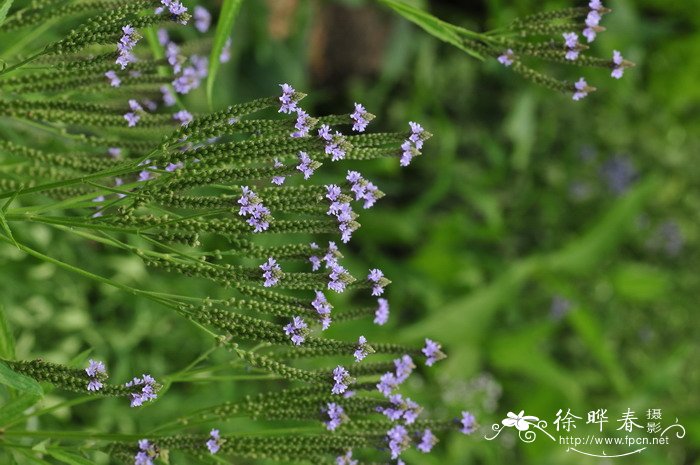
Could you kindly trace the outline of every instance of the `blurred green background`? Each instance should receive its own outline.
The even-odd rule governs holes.
[[[407,391],[436,415],[449,417],[464,409],[473,411],[484,429],[469,439],[457,434],[444,438],[431,455],[408,454],[408,464],[592,464],[625,462],[639,464],[700,464],[700,321],[696,304],[700,283],[699,263],[700,162],[694,161],[700,152],[700,1],[649,0],[605,2],[615,11],[603,21],[608,30],[593,44],[593,55],[608,57],[615,48],[638,65],[617,82],[603,69],[582,73],[599,90],[580,103],[525,81],[492,60],[482,63],[439,41],[372,1],[267,0],[245,2],[233,33],[233,58],[217,83],[217,102],[224,104],[270,95],[282,81],[310,94],[304,106],[315,113],[348,111],[355,100],[379,117],[370,127],[374,131],[403,129],[407,120],[418,121],[434,134],[421,157],[403,171],[393,159],[362,166],[362,172],[388,194],[375,209],[362,213],[362,226],[345,252],[351,267],[379,266],[394,283],[387,289],[393,312],[388,328],[373,328],[365,321],[334,328],[336,336],[350,329],[374,339],[420,342],[425,336],[442,342],[450,358],[413,380]],[[109,365],[112,379],[122,380],[142,371],[171,374],[206,350],[209,342],[196,328],[151,303],[87,281],[4,246],[0,248],[0,300],[15,336],[17,357],[67,362],[88,348]],[[607,407],[613,431],[620,413],[631,407],[641,417],[648,408],[663,408],[665,425],[677,420],[687,428],[686,437],[631,458],[601,460],[574,454],[541,439],[524,445],[509,431],[491,443],[481,438],[510,411],[523,411],[551,422],[559,408],[584,416],[590,410]],[[154,407],[132,412],[111,398],[42,416],[37,426],[46,429],[93,427],[102,431],[138,432],[224,398],[232,400],[275,384],[226,381],[176,384]],[[124,256],[35,224],[15,232],[29,243],[71,263],[89,263],[89,269],[123,282],[202,296],[227,294],[207,282],[147,271],[136,257]],[[518,16],[571,5],[568,1],[462,1],[421,3],[439,18],[477,31],[498,27]],[[580,69],[557,66],[544,69],[561,78],[578,79]],[[203,92],[189,96],[188,107],[206,111]],[[229,429],[262,427],[238,420]],[[50,404],[64,395],[54,391],[44,403]],[[219,350],[213,360],[225,361],[231,356]]]

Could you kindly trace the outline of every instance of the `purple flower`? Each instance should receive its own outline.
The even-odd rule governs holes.
[[[318,132],[320,138],[325,141],[325,146],[324,151],[327,155],[331,155],[331,161],[338,161],[345,158],[346,154],[345,146],[346,142],[344,137],[341,133],[337,131],[331,136],[327,125],[322,125]]]
[[[612,60],[614,65],[615,65],[613,71],[611,72],[611,76],[616,79],[620,79],[623,75],[624,69],[623,62],[623,58],[620,52],[614,49],[613,56]]]
[[[143,374],[141,378],[135,377],[133,380],[126,383],[124,387],[140,387],[140,392],[131,392],[131,407],[137,407],[142,405],[143,403],[157,399],[157,391],[159,387],[154,378],[147,374]]]
[[[403,418],[405,423],[409,425],[413,424],[419,415],[422,409],[417,403],[408,398],[404,399],[400,394],[389,395],[389,400],[393,407],[378,407],[377,411],[383,414],[392,421],[397,421]]]
[[[282,95],[278,98],[281,104],[280,108],[278,112],[283,113],[290,114],[298,110],[297,103],[296,92],[294,88],[288,84],[284,83],[279,86],[282,87]]]
[[[221,444],[221,440],[220,435],[218,429],[212,429],[210,432],[210,439],[206,441],[206,446],[211,454],[215,454],[219,451]]]
[[[109,70],[103,75],[110,81],[110,85],[113,87],[119,87],[121,83],[121,79],[119,78],[114,70]]]
[[[331,402],[332,403],[327,403],[327,407],[323,410],[328,416],[329,420],[325,423],[326,427],[329,431],[333,431],[339,427],[343,422],[347,421],[348,417],[346,416],[343,407],[335,403]]]
[[[441,350],[441,345],[436,342],[426,338],[425,340],[426,344],[424,348],[423,347],[422,352],[426,357],[426,365],[431,366],[437,361],[446,358],[445,354]]]
[[[333,375],[334,385],[331,392],[336,395],[343,394],[347,390],[349,385],[354,381],[350,376],[349,372],[343,367],[339,365],[333,371]]]
[[[325,124],[324,124],[319,128],[318,132],[318,136],[322,139],[326,141],[331,141],[332,137],[329,126]]]
[[[152,173],[149,171],[145,169],[140,172],[139,171],[139,176],[138,181],[140,181],[141,182],[150,180],[152,177]]]
[[[378,325],[383,325],[387,323],[389,316],[389,305],[387,300],[383,298],[380,298],[376,301],[378,302],[378,306],[375,313],[374,323]]]
[[[582,34],[586,37],[588,43],[590,43],[594,41],[596,37],[597,34],[595,29],[587,27],[583,30]]]
[[[364,132],[366,128],[369,123],[368,117],[369,115],[363,105],[354,102],[355,111],[349,115],[353,122],[352,130],[358,132]]]
[[[129,63],[137,62],[137,58],[133,55],[132,50],[141,37],[135,29],[130,24],[122,27],[123,34],[117,45],[119,55],[116,61],[121,67],[121,69],[125,69]]]
[[[330,271],[329,276],[329,281],[327,287],[332,290],[336,292],[340,293],[344,292],[347,285],[347,281],[350,277],[346,269],[336,262],[329,264]]]
[[[364,336],[360,336],[358,340],[358,344],[356,349],[353,354],[356,362],[362,361],[369,353],[373,352],[372,348],[367,344],[367,340]]]
[[[314,172],[313,161],[306,152],[300,151],[298,154],[298,158],[300,162],[297,166],[297,170],[299,170],[303,175],[305,180],[309,179]]]
[[[164,46],[170,42],[169,34],[168,34],[167,30],[163,28],[159,28],[157,32],[158,41],[161,46]]]
[[[285,181],[286,176],[281,176],[277,175],[272,177],[271,182],[272,183],[276,185],[282,185]],[[276,168],[280,168],[284,166],[277,158],[274,158],[273,165]]]
[[[574,85],[576,90],[573,94],[572,98],[576,101],[580,100],[588,95],[589,88],[587,83],[582,76]]]
[[[161,0],[161,4],[169,10],[170,14],[174,16],[176,20],[182,24],[186,24],[187,17],[183,15],[187,12],[187,8],[183,4],[178,1],[172,0]],[[156,10],[156,14],[159,14],[163,12],[163,8],[159,8]]]
[[[127,122],[129,127],[135,126],[140,119],[141,115],[144,111],[140,104],[136,100],[132,99],[128,101],[131,111],[124,114],[124,117]]]
[[[498,61],[505,66],[508,67],[512,65],[514,60],[514,53],[512,49],[507,49],[504,53],[497,58]]]
[[[476,420],[474,416],[470,412],[464,411],[462,413],[462,417],[460,420],[461,426],[460,430],[464,435],[469,435],[475,432],[476,428]]]
[[[575,60],[579,57],[579,53],[578,46],[579,48],[578,39],[578,35],[573,32],[567,33],[562,33],[565,41],[565,46],[567,50],[565,56],[566,60]]]
[[[270,215],[270,211],[263,205],[261,200],[256,195],[253,191],[246,186],[242,186],[242,194],[238,201],[241,206],[238,213],[243,216],[250,216],[246,222],[253,227],[255,233],[261,232],[267,230],[270,224],[269,222],[272,218]]]
[[[355,221],[356,216],[352,210],[350,203],[346,201],[341,201],[342,191],[338,185],[325,185],[327,191],[326,198],[331,201],[331,203],[327,212],[328,215],[335,216],[339,224],[339,230],[341,233],[341,239],[345,244],[350,240],[352,233],[359,227]]]
[[[294,316],[291,322],[283,327],[286,335],[290,337],[291,340],[294,345],[301,345],[304,341],[308,326],[300,316]]]
[[[219,59],[220,63],[226,63],[230,61],[231,55],[231,49],[232,41],[230,37],[228,37],[220,54]]]
[[[358,464],[358,460],[353,460],[352,455],[352,450],[348,450],[345,454],[337,457],[336,460],[336,465],[356,465]]]
[[[90,359],[88,366],[85,371],[90,378],[87,387],[87,391],[99,391],[103,387],[102,380],[107,379],[107,371],[103,362]]]
[[[165,56],[168,62],[171,66],[174,74],[179,74],[182,70],[182,65],[185,59],[185,57],[180,54],[180,49],[176,43],[172,42],[168,42],[165,49]]]
[[[198,5],[194,9],[194,15],[195,27],[199,32],[203,33],[207,32],[210,26],[211,22],[211,15],[206,8]]]
[[[184,167],[184,164],[181,162],[174,163],[170,162],[165,168],[165,171],[169,172],[173,172]]]
[[[191,122],[193,121],[193,117],[191,113],[190,113],[186,110],[181,110],[173,114],[173,119],[180,122],[182,126],[186,126]]]
[[[431,431],[430,429],[425,429],[421,437],[421,442],[416,446],[420,451],[424,453],[429,453],[438,441],[436,437]]]
[[[202,74],[202,70],[199,68],[189,66],[184,68],[181,74],[174,80],[172,82],[173,87],[177,93],[186,94],[199,87],[204,76]]]
[[[316,297],[312,302],[312,306],[318,314],[322,325],[322,330],[326,330],[330,326],[331,320],[330,316],[332,307],[326,298],[322,291],[315,291]]]
[[[159,457],[159,449],[155,445],[150,443],[147,439],[143,439],[138,441],[139,452],[135,455],[134,460],[135,458],[134,465],[153,465],[153,461]]]
[[[113,158],[119,158],[121,155],[121,149],[116,147],[112,147],[108,148],[108,154]]]
[[[378,391],[382,393],[386,398],[392,394],[392,391],[398,387],[399,383],[394,374],[390,372],[387,372],[380,377],[380,381],[377,385]]]
[[[380,197],[378,188],[372,183],[363,178],[359,172],[355,171],[348,171],[346,178],[347,181],[351,183],[351,190],[355,195],[355,201],[364,200],[363,208],[367,209],[372,207],[378,198]]]
[[[279,282],[279,278],[282,274],[282,270],[274,258],[270,257],[267,262],[259,266],[262,271],[263,269],[264,287],[270,287],[274,286]]]
[[[413,122],[408,122],[411,129],[411,135],[401,144],[402,153],[400,161],[400,165],[403,167],[408,166],[414,156],[420,155],[424,139],[424,130],[420,124]]]
[[[372,296],[378,296],[383,294],[384,290],[384,276],[382,271],[378,269],[371,269],[367,277],[368,281],[375,283],[372,290]]]
[[[162,85],[164,86],[161,86],[160,90],[163,96],[163,103],[167,106],[171,106],[175,105],[176,101],[175,96],[167,85]]]
[[[400,425],[396,425],[387,432],[387,439],[392,459],[397,459],[402,452],[410,446],[410,438],[406,429],[406,428]]]
[[[599,10],[603,8],[602,2],[599,0],[592,0],[589,2],[589,6],[590,8],[595,10]]]
[[[403,355],[402,357],[394,360],[394,364],[396,368],[395,376],[398,383],[402,383],[407,380],[410,375],[415,367],[412,358],[408,355]]]
[[[296,110],[297,115],[297,119],[295,125],[296,131],[292,132],[291,135],[292,138],[297,138],[306,137],[310,130],[310,124],[311,124],[309,116],[305,111],[297,107]]]

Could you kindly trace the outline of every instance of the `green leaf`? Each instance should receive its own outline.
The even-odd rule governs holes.
[[[33,379],[15,372],[9,368],[6,364],[0,362],[0,383],[16,390],[33,394],[40,397],[43,396],[43,391],[40,385]]]
[[[15,421],[15,419],[21,417],[26,410],[36,404],[42,397],[32,393],[25,393],[20,396],[0,406],[0,426],[4,426]]]
[[[66,452],[60,449],[48,449],[47,452],[53,457],[61,462],[65,463],[69,465],[93,465],[94,462],[76,454]]]
[[[8,322],[5,313],[4,307],[0,304],[0,358],[9,359],[14,359],[15,355],[14,346],[14,339]]]
[[[479,34],[443,21],[427,12],[401,1],[395,0],[379,0],[383,3],[398,13],[405,18],[419,26],[431,35],[462,50],[475,58],[482,60],[485,59],[479,53],[465,46],[464,41],[460,34],[471,36],[471,38],[477,39],[481,38]]]
[[[8,12],[13,3],[13,0],[4,0],[0,6],[0,27],[6,18]]]
[[[208,77],[206,87],[206,94],[209,107],[212,108],[212,98],[214,82],[220,65],[220,55],[227,40],[230,36],[233,25],[241,6],[243,0],[224,0],[223,3],[217,25],[209,61]]]

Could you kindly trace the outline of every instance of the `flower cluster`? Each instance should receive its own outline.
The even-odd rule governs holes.
[[[299,101],[299,97],[294,88],[290,85],[285,83],[280,85],[282,89],[282,94],[279,98],[281,105],[279,109],[280,113],[290,114],[297,111],[298,108],[297,103]]]
[[[274,258],[270,257],[266,263],[260,265],[260,269],[263,270],[263,277],[264,281],[263,285],[266,287],[271,287],[276,285],[279,281],[279,279],[282,274],[282,270]]]
[[[370,121],[370,116],[362,104],[355,103],[354,106],[355,107],[354,112],[350,114],[350,118],[352,119],[353,123],[352,130],[358,132],[365,132],[366,128]]]
[[[364,336],[360,336],[357,345],[356,349],[353,354],[356,362],[360,362],[368,355],[374,350],[367,344],[367,340]]]
[[[239,209],[239,215],[246,217],[250,216],[247,221],[248,224],[253,227],[254,232],[258,233],[266,230],[269,228],[271,219],[270,210],[264,206],[259,197],[247,186],[242,186],[242,196],[238,199]]]
[[[302,173],[305,180],[308,180],[313,174],[315,170],[314,163],[307,153],[303,151],[299,151],[298,156],[299,161],[299,165],[297,165],[297,169]]]
[[[206,442],[206,446],[211,454],[216,454],[219,450],[221,446],[222,442],[219,431],[218,429],[212,429],[210,432],[210,438]]]
[[[129,63],[133,63],[137,61],[137,59],[133,53],[133,49],[141,37],[136,29],[129,25],[124,25],[122,29],[123,34],[118,43],[117,46],[119,56],[116,61],[116,64],[120,65],[121,69],[125,69]]]
[[[89,362],[89,366],[85,370],[86,374],[91,378],[87,386],[87,390],[92,391],[97,391],[102,389],[103,385],[102,381],[103,381],[107,378],[107,374],[105,366],[103,362],[90,359]]]
[[[438,441],[437,437],[433,434],[431,430],[426,428],[423,432],[421,436],[420,443],[416,446],[421,452],[425,453],[429,453]]]
[[[582,34],[587,38],[588,44],[594,41],[598,32],[600,32],[605,29],[599,26],[600,21],[605,10],[600,0],[591,0],[589,3],[590,10],[587,15],[585,21],[585,27]]]
[[[294,316],[291,322],[283,327],[286,335],[290,337],[290,339],[294,345],[301,345],[305,341],[305,337],[308,329],[308,325],[306,323],[302,318],[298,316]]]
[[[378,296],[383,294],[386,283],[387,282],[382,271],[376,268],[370,270],[367,278],[369,282],[373,283],[372,292],[372,296]]]
[[[337,395],[342,394],[346,392],[350,384],[354,381],[351,377],[349,372],[345,368],[341,366],[337,366],[333,371],[333,375],[334,385],[331,392]]]
[[[327,191],[326,198],[331,201],[327,214],[335,216],[338,222],[341,235],[341,240],[345,243],[349,242],[353,232],[357,229],[358,225],[355,221],[356,216],[353,211],[349,201],[346,201],[347,197],[343,195],[340,187],[334,184],[325,186]]]
[[[329,126],[324,124],[318,129],[318,135],[325,143],[324,151],[327,155],[331,155],[331,161],[338,161],[344,159],[346,155],[346,147],[345,149],[346,142],[344,136],[338,131],[332,134]]]
[[[375,314],[374,323],[381,326],[387,323],[389,316],[389,305],[388,300],[382,298],[377,299],[378,305]]]
[[[441,345],[436,342],[426,338],[425,341],[425,345],[421,352],[426,356],[426,366],[432,366],[436,362],[446,357],[444,353],[441,350]]]
[[[138,446],[139,450],[134,458],[134,465],[153,465],[155,459],[157,459],[160,455],[160,451],[157,446],[146,439],[138,440]]]
[[[307,112],[306,112],[300,108],[296,108],[297,118],[295,125],[295,131],[291,133],[291,138],[300,138],[308,136],[309,132],[311,128],[311,119]]]
[[[161,4],[164,6],[158,7],[154,12],[159,15],[163,13],[166,8],[172,16],[174,20],[182,24],[186,24],[189,18],[187,14],[187,8],[180,2],[176,0],[161,0]]]
[[[141,389],[137,392],[133,392],[130,394],[131,398],[131,407],[137,407],[142,405],[147,402],[157,399],[157,392],[160,386],[159,386],[154,378],[147,374],[143,374],[141,378],[135,377],[133,380],[126,383],[124,387],[131,388],[139,387],[137,388]]]
[[[124,119],[126,120],[129,127],[136,126],[141,117],[141,115],[145,112],[142,106],[134,99],[130,99],[128,102],[131,111],[123,115]]]
[[[329,420],[325,422],[326,428],[330,431],[335,431],[343,422],[347,421],[348,417],[345,414],[343,407],[336,403],[330,402],[323,411],[327,414]]]
[[[412,358],[408,355],[403,355],[402,357],[394,360],[395,371],[385,373],[381,376],[380,381],[377,385],[377,390],[386,397],[392,396],[393,391],[397,389],[399,385],[406,381],[415,367]]]
[[[194,16],[195,28],[201,33],[205,33],[208,31],[211,24],[211,15],[207,9],[197,4],[194,9]]]
[[[351,185],[350,189],[355,195],[355,200],[357,201],[364,200],[363,208],[367,209],[371,208],[382,195],[378,188],[371,182],[364,179],[360,173],[356,171],[348,171],[346,179]]]
[[[567,33],[563,33],[565,44],[566,51],[565,56],[566,59],[572,61],[576,60],[579,56],[579,50],[578,35],[572,31]]]
[[[403,419],[406,425],[410,425],[415,422],[422,409],[417,403],[408,398],[404,399],[401,394],[393,394],[388,397],[389,401],[392,405],[391,407],[378,407],[377,411],[383,414],[393,422]]]
[[[402,167],[408,166],[414,156],[420,155],[423,146],[424,134],[424,129],[420,124],[413,122],[408,122],[411,129],[411,135],[405,140],[401,146],[402,152],[400,163]]]
[[[319,320],[322,326],[322,330],[326,330],[330,327],[331,321],[330,315],[331,313],[332,307],[326,298],[323,292],[317,290],[315,292],[316,298],[311,302],[312,306],[316,311],[319,316]]]

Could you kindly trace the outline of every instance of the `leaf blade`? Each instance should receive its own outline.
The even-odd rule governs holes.
[[[212,97],[215,78],[220,66],[220,55],[227,40],[229,39],[234,22],[240,10],[243,0],[224,0],[217,25],[209,61],[208,74],[206,86],[206,94],[209,107],[212,108]]]
[[[6,18],[7,14],[13,3],[13,0],[5,0],[1,3],[3,4],[0,6],[0,26],[3,24]]]
[[[0,361],[0,383],[19,391],[26,392],[39,396],[43,396],[43,391],[40,385],[33,379],[18,373],[12,370],[4,363]]]

